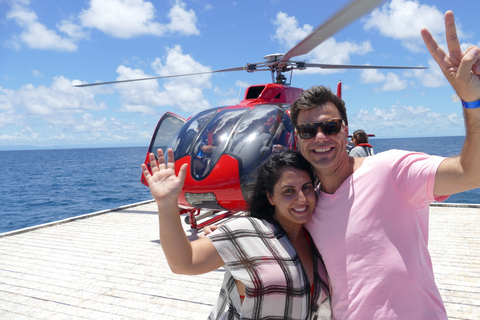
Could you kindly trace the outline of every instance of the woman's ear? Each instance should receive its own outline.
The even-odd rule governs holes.
[[[267,189],[266,192],[265,190],[268,199],[271,205],[274,206],[275,204],[273,197]]]

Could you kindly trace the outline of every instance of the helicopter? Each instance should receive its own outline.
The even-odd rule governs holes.
[[[296,149],[295,130],[289,117],[289,107],[305,90],[291,86],[293,71],[309,68],[338,69],[425,69],[425,67],[321,64],[291,59],[306,54],[347,25],[372,10],[385,0],[354,0],[316,29],[285,54],[278,53],[266,55],[263,62],[248,63],[244,66],[203,72],[75,85],[80,87],[185,76],[192,76],[209,73],[240,71],[251,73],[259,71],[270,71],[272,83],[249,86],[245,91],[244,98],[237,105],[214,107],[200,112],[187,119],[172,112],[166,112],[160,119],[155,129],[146,156],[145,163],[149,168],[149,154],[159,149],[163,149],[165,156],[167,148],[173,148],[176,171],[186,162],[189,168],[186,175],[184,186],[178,199],[180,214],[187,214],[184,221],[194,229],[200,229],[238,212],[248,210],[247,205],[255,170],[259,165],[273,153],[288,149]],[[337,84],[337,95],[341,98],[342,82]],[[141,183],[148,185],[142,173]],[[286,73],[290,73],[290,78],[287,82]]]

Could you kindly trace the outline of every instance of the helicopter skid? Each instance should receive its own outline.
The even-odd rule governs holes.
[[[201,209],[184,209],[179,212],[182,214],[189,213],[184,218],[185,223],[190,225],[192,229],[201,229],[205,227],[221,220],[238,212],[234,210],[211,210],[203,211],[203,213]],[[208,217],[212,217],[211,218],[198,224],[198,221]]]

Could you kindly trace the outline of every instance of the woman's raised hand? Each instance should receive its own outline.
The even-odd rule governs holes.
[[[169,200],[177,202],[177,200],[183,186],[186,174],[187,164],[182,165],[178,173],[178,177],[175,173],[175,166],[173,152],[172,148],[167,150],[168,156],[168,160],[165,164],[165,158],[162,150],[158,148],[157,152],[158,158],[158,163],[154,154],[150,152],[149,156],[151,171],[151,175],[145,163],[141,165],[144,176],[146,179],[152,195],[157,203]]]

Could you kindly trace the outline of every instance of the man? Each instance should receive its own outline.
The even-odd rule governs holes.
[[[456,31],[453,14],[450,10],[445,15],[446,36],[449,54],[445,53],[437,44],[428,30],[423,29],[421,33],[426,46],[463,102],[466,131],[465,145],[459,157],[445,159],[440,157],[401,151],[390,151],[366,158],[350,158],[346,151],[346,140],[348,136],[348,124],[344,103],[325,87],[313,87],[306,91],[291,107],[292,122],[295,127],[300,151],[312,165],[320,182],[317,206],[312,218],[306,225],[322,255],[328,271],[332,288],[332,310],[335,319],[447,319],[445,308],[435,283],[430,256],[427,248],[429,204],[434,201],[443,201],[448,195],[480,187],[480,59],[480,48],[473,46],[462,54]]]

